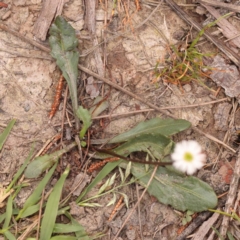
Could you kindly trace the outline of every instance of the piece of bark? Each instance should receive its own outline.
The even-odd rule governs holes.
[[[229,3],[225,3],[214,0],[198,0],[199,3],[201,3],[217,7],[219,7],[229,10],[233,12],[240,12],[240,6],[233,4]]]
[[[234,169],[234,174],[233,174],[231,182],[229,191],[227,196],[227,200],[225,204],[225,208],[224,211],[229,214],[231,214],[231,210],[234,206],[238,189],[239,189],[240,170],[240,150],[237,155],[237,160]],[[220,230],[220,234],[225,240],[225,238],[229,224],[229,223],[231,219],[229,216],[225,216],[224,214],[222,224]]]
[[[191,234],[201,225],[202,225],[203,222],[212,215],[212,213],[208,211],[209,212],[205,212],[199,213],[199,214],[193,221],[176,239],[177,240],[183,240],[187,239],[187,236]]]
[[[227,19],[223,18],[220,17],[222,17],[218,11],[214,8],[205,4],[202,4],[212,16],[213,16],[218,20],[216,23],[222,30],[223,35],[227,38],[232,40],[228,41],[233,44],[239,48],[240,48],[240,36],[238,37],[237,37],[240,33]]]
[[[212,70],[212,72],[210,76],[213,81],[219,86],[223,88],[224,88],[225,92],[226,95],[232,98],[236,98],[240,104],[240,75],[239,71],[235,65],[233,64],[228,64],[226,63],[224,58],[217,54],[214,58],[213,62],[211,63],[210,67]]]
[[[232,109],[232,104],[228,103],[219,103],[221,104],[217,105],[216,110],[214,114],[214,119],[215,121],[214,126],[215,130],[223,131],[227,131],[229,127],[229,122],[228,122],[230,110]]]
[[[93,43],[94,46],[98,46],[99,44],[96,35],[96,1],[94,0],[87,0],[85,1],[86,9],[86,14],[85,18],[86,26],[91,35],[92,35]],[[101,77],[104,77],[105,73],[104,69],[104,65],[102,59],[101,53],[99,49],[99,47],[97,47],[94,51],[96,65],[98,73]],[[100,88],[100,85],[98,85],[98,92]]]
[[[61,15],[63,7],[64,1],[65,0],[44,0],[43,2],[43,6],[40,14],[36,22],[35,23],[33,32],[36,37],[41,40],[44,41],[46,40],[47,33],[50,26],[55,16]]]
[[[96,0],[85,0],[85,20],[86,26],[90,33],[90,34],[95,35],[96,29]]]
[[[213,225],[217,220],[219,216],[219,213],[215,213],[206,221],[205,221],[194,235],[195,236],[191,239],[194,240],[204,239],[204,238]]]

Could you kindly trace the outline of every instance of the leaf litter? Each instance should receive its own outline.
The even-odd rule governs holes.
[[[11,70],[23,91],[27,92],[26,96],[33,93],[34,101],[32,102],[22,94],[17,93],[21,97],[14,99],[16,88],[10,89],[15,84],[11,84],[9,73],[1,64],[3,72],[3,87],[9,89],[10,96],[3,92],[2,105],[3,112],[1,121],[5,122],[15,116],[18,120],[18,124],[6,142],[2,158],[6,159],[5,164],[1,162],[1,170],[5,170],[1,176],[1,181],[7,186],[12,176],[18,169],[29,152],[29,142],[36,142],[35,148],[39,149],[42,144],[59,130],[54,125],[59,121],[60,113],[53,119],[51,124],[47,123],[46,118],[51,105],[51,96],[54,91],[49,89],[53,79],[48,76],[56,76],[56,80],[59,73],[54,64],[46,60],[36,60],[32,61],[19,57],[8,58],[6,55],[6,68]],[[155,26],[142,26],[135,34],[139,34],[140,39],[134,39],[134,33],[132,36],[133,42],[127,41],[127,38],[116,38],[116,41],[110,41],[108,48],[113,52],[117,52],[119,58],[128,59],[124,69],[117,60],[113,59],[111,64],[116,67],[111,69],[113,78],[120,82],[122,74],[124,85],[134,92],[161,106],[178,105],[180,100],[187,104],[191,104],[195,102],[204,102],[215,98],[197,84],[191,83],[191,91],[183,94],[174,86],[164,84],[153,87],[151,82],[152,74],[151,68],[156,63],[154,59],[165,55],[164,47],[157,47],[159,37]],[[142,233],[145,239],[153,239],[151,234],[155,229],[157,224],[177,222],[178,217],[169,206],[165,206],[145,194],[140,210],[140,217],[134,213],[129,223],[134,228],[126,227],[124,239],[136,239],[136,234],[139,230],[140,220],[146,229]],[[224,134],[220,131],[214,131],[214,107],[208,105],[207,107],[187,110],[185,115],[179,110],[169,110],[175,112],[185,119],[192,121],[192,115],[199,116],[193,125],[202,127],[208,132],[221,139]],[[97,137],[105,138],[128,130],[147,117],[151,119],[155,117],[154,113],[136,115],[125,119],[114,119],[104,123],[106,127],[100,128],[96,125],[104,135],[99,134]],[[109,208],[86,208],[87,213],[85,219],[81,217],[81,223],[88,222],[84,226],[86,230],[90,229],[99,232],[105,227],[104,220],[110,216]],[[109,104],[110,111],[119,112],[135,111],[140,103],[118,93],[113,91]],[[16,9],[20,6],[25,9],[21,16],[22,25],[20,31],[25,29],[31,37],[31,28],[27,21],[34,21],[34,15],[38,11],[26,13],[29,8],[28,1],[17,1],[11,8]],[[165,35],[169,36],[177,30],[173,26],[179,28],[178,24],[186,29],[185,25],[168,8],[169,14],[166,22],[170,27]],[[209,157],[212,161],[217,158],[218,149],[209,139],[200,139],[201,143],[209,153]],[[156,234],[155,238],[175,237],[174,233],[178,225],[172,226],[168,225]],[[231,82],[226,85],[217,79],[215,71],[214,81],[225,89],[228,96],[238,98],[236,88],[231,88]],[[119,216],[113,222],[111,228],[114,234],[118,231],[121,219],[126,217],[126,207],[120,209]],[[137,22],[145,18],[151,12],[142,5],[143,10],[130,16]],[[189,129],[185,134],[180,134],[176,140],[201,137]],[[9,35],[12,44],[19,46],[31,48],[31,46]],[[12,11],[12,15],[5,23],[16,27],[16,12]],[[164,22],[163,10],[159,8],[159,14],[154,15],[154,22]],[[97,191],[106,181],[99,182],[102,177],[96,177],[96,187],[91,189]],[[129,186],[124,189],[126,194],[132,196],[133,200],[137,198],[136,193],[131,194],[132,190]],[[94,70],[94,57],[90,54],[86,60]],[[106,205],[109,201],[108,196],[98,200],[100,204]],[[42,77],[38,76],[34,63],[41,68]],[[221,68],[224,73],[226,68],[230,68],[228,64],[224,65],[221,59]],[[8,148],[13,148],[19,146],[16,153],[11,154]],[[13,160],[20,155],[24,156],[19,163]],[[9,198],[8,207],[8,213],[11,214],[11,198]],[[108,168],[109,173],[116,167],[117,163],[112,163],[112,167]],[[118,52],[118,45],[123,45],[123,51]],[[100,22],[96,28],[104,27],[104,22]],[[153,208],[157,211],[148,212],[146,207]],[[131,48],[136,41],[139,48]],[[26,137],[19,143],[19,135]],[[165,93],[161,96],[152,93],[156,92]],[[35,1],[35,6],[41,6],[39,1]],[[237,72],[231,81],[235,82],[237,76]],[[129,9],[136,9],[132,2]],[[41,103],[43,98],[47,105]],[[175,39],[168,39],[174,43]],[[23,102],[19,109],[19,102]],[[140,104],[140,108],[146,107]],[[220,96],[224,96],[221,91]],[[157,51],[153,50],[155,46]]]

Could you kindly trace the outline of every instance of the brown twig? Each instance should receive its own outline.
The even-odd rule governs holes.
[[[48,150],[52,147],[54,143],[58,141],[61,137],[61,134],[58,134],[54,136],[47,145],[48,146],[44,147],[42,153],[41,151],[41,155],[42,155],[46,154]]]
[[[6,25],[0,23],[0,29],[4,30],[4,31],[8,32],[24,41],[25,42],[27,42],[36,47],[44,51],[44,52],[48,52],[48,53],[50,52],[50,48],[46,47],[39,43],[29,38],[22,35],[18,32],[13,30],[7,26],[4,26]]]
[[[233,12],[240,12],[240,6],[234,4],[221,2],[213,0],[198,0],[199,3],[205,3],[205,4],[213,6],[227,9]]]
[[[228,101],[228,98],[223,98],[221,99],[204,103],[200,103],[188,105],[172,106],[159,108],[162,110],[178,109],[187,108],[192,108],[204,106],[221,102],[226,101]],[[133,111],[128,112],[124,113],[114,114],[102,115],[91,118],[93,119],[112,118],[116,117],[120,117],[129,115],[142,113],[146,112],[155,111],[155,109],[151,109],[152,108],[148,109],[144,109]]]

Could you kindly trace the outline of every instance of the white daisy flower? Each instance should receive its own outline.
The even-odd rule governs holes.
[[[171,157],[173,161],[173,166],[177,169],[190,175],[191,175],[197,171],[198,169],[202,168],[206,161],[206,156],[202,151],[201,147],[197,142],[192,140],[188,141],[184,140],[184,141],[177,143],[175,147],[174,151],[171,155]]]

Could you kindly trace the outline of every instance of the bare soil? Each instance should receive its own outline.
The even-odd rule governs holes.
[[[168,83],[161,78],[157,80],[153,72],[158,61],[160,63],[158,67],[163,69],[169,56],[171,45],[179,45],[187,34],[193,39],[198,33],[189,26],[164,2],[158,6],[158,1],[140,1],[141,8],[138,12],[134,1],[121,1],[112,14],[114,8],[113,1],[98,1],[96,12],[96,32],[99,45],[97,53],[94,47],[94,42],[85,26],[83,1],[75,0],[65,0],[62,14],[76,30],[79,41],[80,63],[92,71],[99,73],[99,64],[96,60],[96,53],[100,54],[104,68],[104,73],[107,78],[158,107],[200,105],[189,108],[178,108],[166,110],[177,118],[186,119],[204,132],[222,141],[235,150],[239,147],[236,143],[239,116],[237,96],[230,96],[229,101],[203,105],[201,104],[221,99],[226,97],[224,89],[220,88],[210,78],[201,80],[209,88],[215,91],[219,90],[217,94],[195,81],[180,86]],[[47,141],[57,134],[62,132],[64,143],[74,141],[74,125],[65,119],[64,129],[61,129],[63,104],[62,101],[55,116],[50,121],[49,116],[57,82],[61,73],[56,64],[49,54],[24,41],[8,32],[0,30],[0,130],[3,131],[10,119],[18,119],[0,155],[0,182],[3,186],[7,186],[32,149],[37,153]],[[108,96],[109,108],[103,113],[109,117],[94,121],[91,131],[91,139],[101,139],[114,136],[127,130],[142,121],[156,117],[166,118],[163,114],[156,111],[146,111],[138,114],[137,110],[150,108],[122,92],[103,84],[100,80],[94,79],[94,84],[90,84],[86,79],[90,76],[80,71],[78,82],[79,103],[87,108],[91,107],[94,99],[97,95]],[[129,240],[142,239],[146,240],[159,239],[177,239],[178,232],[184,215],[168,206],[161,204],[147,193],[117,239]],[[100,239],[113,239],[119,229],[144,189],[136,184],[132,184],[120,190],[129,196],[129,209],[123,204],[114,219],[109,223],[108,219],[114,206],[106,206],[112,196],[102,197],[96,201],[104,207],[80,207],[71,203],[71,214],[83,225],[87,232],[94,233],[102,232],[107,234]],[[199,133],[190,129],[175,137],[175,142],[184,139],[195,139],[200,143],[207,154],[207,167],[199,172],[197,176],[210,184],[219,196],[228,191],[237,155],[229,149]],[[48,41],[41,42],[34,34],[34,25],[40,13],[43,4],[41,0],[5,0],[9,7],[0,9],[0,15],[1,23],[29,38],[33,39],[48,47]],[[54,178],[51,183],[53,185],[66,165],[70,163],[72,169],[63,192],[63,197],[67,194],[78,177],[84,171],[82,162],[76,149],[62,157],[62,166],[59,166]],[[36,183],[34,181],[17,195],[16,204],[20,207],[31,193]],[[203,37],[199,42],[199,50],[204,53],[218,53],[218,49]],[[196,13],[196,4],[182,7],[200,22],[207,19],[206,15]],[[230,229],[234,236],[239,240],[239,223],[232,221]],[[69,98],[67,106],[69,119],[73,120],[71,113],[71,103]],[[219,198],[219,207],[224,206],[227,194]],[[89,194],[93,195],[104,182],[102,182]],[[233,22],[238,29],[239,19],[234,18]],[[121,115],[126,112],[137,112],[128,116]],[[209,64],[213,63],[213,57],[208,57]],[[53,145],[52,152],[61,145]],[[89,183],[97,173],[89,176]],[[221,223],[221,217],[217,219],[218,227]],[[118,117],[111,117],[112,114],[119,114]],[[62,98],[64,97],[66,86],[65,84]],[[80,194],[75,192],[73,198]],[[175,1],[180,4],[184,1]],[[128,13],[124,7],[127,6]],[[3,207],[0,211],[4,212]]]

